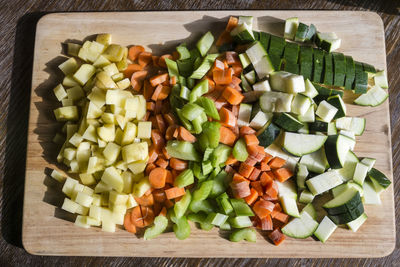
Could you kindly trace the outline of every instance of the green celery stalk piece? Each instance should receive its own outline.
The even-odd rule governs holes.
[[[173,225],[173,229],[176,236],[179,240],[183,240],[190,236],[191,230],[190,225],[188,222],[186,217],[184,216],[183,216],[178,219],[177,218],[176,224]]]
[[[211,162],[209,161],[203,161],[202,166],[202,171],[204,175],[207,175],[212,172],[213,168]]]
[[[165,216],[161,215],[158,215],[154,220],[154,224],[153,226],[146,229],[144,235],[144,240],[148,240],[152,239],[156,237],[165,231],[168,225],[168,220]]]
[[[232,218],[231,219],[230,217],[229,222],[233,228],[242,228],[251,227],[252,225],[252,223],[249,217],[247,216],[237,216]]]
[[[255,232],[254,228],[245,228],[243,229],[239,229],[232,232],[229,237],[229,240],[233,242],[239,242],[245,240],[249,242],[256,242],[256,230]]]
[[[192,161],[200,161],[200,157],[193,144],[185,141],[172,140],[174,141],[168,141],[166,148],[167,151],[170,156],[173,157],[180,159]]]
[[[206,97],[199,97],[196,103],[202,107],[207,115],[216,120],[220,120],[220,117],[217,109],[216,108],[215,103],[210,99]]]
[[[196,46],[201,55],[201,56],[205,56],[212,45],[214,41],[214,38],[211,32],[209,30],[207,33],[203,35],[197,43]]]
[[[211,148],[206,148],[203,155],[203,161],[205,161],[209,160],[210,157],[213,151],[213,149]]]
[[[230,199],[231,204],[237,216],[254,216],[254,214],[251,209],[243,199]]]
[[[202,126],[203,130],[200,136],[199,144],[203,152],[207,147],[212,148],[217,148],[217,147],[219,143],[220,135],[220,123],[216,122],[210,122],[206,121]],[[213,153],[211,157],[212,158],[213,158],[214,152]],[[212,166],[216,167],[214,164]]]
[[[185,187],[194,183],[194,179],[193,172],[191,169],[186,169],[186,170],[179,174],[176,178],[174,182],[174,185],[180,188],[181,188]]]
[[[208,180],[203,182],[202,181],[199,185],[198,183],[198,187],[193,193],[193,201],[201,201],[207,199],[207,198],[210,194],[213,187],[214,180]]]
[[[191,194],[189,190],[186,190],[186,192],[182,199],[175,203],[174,208],[175,216],[178,218],[182,217],[184,215],[188,208],[190,204],[192,198]]]
[[[192,200],[189,206],[189,210],[192,212],[197,213],[201,211],[202,211],[208,214],[209,213],[214,212],[214,207],[208,199],[197,201],[192,199]]]
[[[206,230],[206,231],[210,230],[214,227],[211,223],[207,222],[207,214],[203,213],[204,212],[200,212],[198,213],[191,213],[187,216],[188,220],[192,221],[196,223],[199,223],[202,230]]]
[[[237,160],[242,162],[246,161],[246,160],[248,156],[247,147],[244,139],[242,138],[240,138],[235,144],[233,148],[232,154]]]
[[[176,62],[170,59],[166,58],[165,60],[166,66],[167,64],[168,72],[170,77],[179,77],[179,71],[178,66]]]
[[[180,44],[177,48],[176,46],[176,49],[179,55],[179,60],[181,60],[190,59],[191,57],[190,51],[187,48],[185,43]]]
[[[231,153],[232,149],[228,146],[223,144],[219,144],[214,150],[212,155],[211,157],[211,161],[214,167],[221,166],[219,165],[224,165],[226,161]]]
[[[214,181],[213,186],[213,187],[209,196],[209,197],[214,198],[225,192],[227,188],[227,181],[228,175],[225,171],[221,171],[218,175],[217,174],[213,180]]]
[[[194,162],[192,169],[193,172],[195,177],[200,181],[201,181],[208,177],[204,175],[203,175],[202,171],[202,167],[201,167],[200,163],[196,162]]]
[[[192,103],[187,103],[182,109],[182,114],[187,120],[192,121],[196,118],[200,116],[204,111],[204,109],[200,106],[196,104]]]
[[[208,92],[209,88],[208,87],[208,80],[205,79],[197,83],[192,90],[190,95],[189,98],[190,103],[192,103],[196,101],[199,97]]]
[[[220,207],[220,208],[223,212],[225,214],[230,216],[233,215],[234,210],[228,198],[220,198],[222,199],[218,199],[217,201]]]
[[[202,58],[197,58],[194,62],[194,70],[190,77],[191,78],[195,79],[199,79],[203,78],[205,74],[209,71],[213,64],[215,60],[219,55],[220,54],[210,54],[201,59]]]
[[[227,221],[228,217],[227,215],[219,213],[212,213],[208,214],[208,215],[206,219],[207,221],[208,222],[216,226],[220,226],[222,225]]]

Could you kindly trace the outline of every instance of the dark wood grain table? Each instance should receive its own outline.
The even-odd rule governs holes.
[[[163,266],[192,266],[196,265],[207,266],[256,266],[260,265],[299,266],[328,266],[332,265],[341,266],[400,266],[400,215],[396,212],[397,239],[395,251],[388,257],[376,259],[203,259],[167,258],[113,258],[91,257],[49,257],[29,255],[22,247],[21,238],[21,228],[25,165],[26,141],[32,68],[33,51],[36,23],[40,17],[49,12],[98,11],[168,10],[241,9],[314,9],[337,10],[365,10],[377,12],[382,18],[385,28],[387,63],[389,83],[393,157],[395,198],[396,208],[399,206],[400,192],[400,70],[399,64],[400,60],[400,0],[377,1],[329,0],[299,0],[293,1],[283,0],[279,1],[265,0],[220,1],[216,0],[154,0],[144,1],[140,0],[92,1],[45,0],[41,1],[17,0],[0,0],[1,41],[0,46],[0,169],[1,173],[0,194],[1,233],[0,246],[0,266],[62,266],[66,265],[85,266],[90,265],[103,266],[110,265]]]

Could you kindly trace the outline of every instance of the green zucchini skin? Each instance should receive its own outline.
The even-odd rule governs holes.
[[[265,126],[257,132],[257,137],[259,141],[259,145],[265,147],[267,147],[273,143],[275,139],[279,136],[280,132],[281,129],[275,124],[271,122],[270,124]]]
[[[355,209],[361,204],[362,206],[362,201],[359,192],[357,192],[352,199],[340,206],[329,208],[324,207],[324,208],[330,216],[331,215],[339,215],[341,214],[350,212]]]
[[[391,182],[383,173],[378,170],[374,168],[371,168],[367,175],[371,180],[375,180],[378,184],[384,188],[388,188],[391,183]]]
[[[283,129],[287,131],[293,132],[297,132],[298,130],[304,126],[303,124],[292,116],[286,113],[279,113],[274,119],[274,123]]]
[[[361,202],[358,206],[350,211],[336,215],[328,215],[328,216],[334,223],[338,225],[341,224],[345,224],[352,221],[356,219],[364,213],[364,207],[362,203]]]

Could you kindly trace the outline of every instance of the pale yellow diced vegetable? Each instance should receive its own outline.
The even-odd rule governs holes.
[[[136,174],[144,172],[145,169],[148,161],[148,156],[145,160],[141,160],[133,162],[129,164],[128,165],[129,171],[130,169],[133,174]]]
[[[97,133],[99,137],[103,140],[107,142],[111,142],[114,141],[115,137],[115,125],[113,124],[105,124],[101,127],[97,128]]]
[[[142,122],[144,121],[139,121],[138,124],[138,131],[137,138],[144,139],[149,139],[151,138],[151,134],[152,122],[150,121]]]
[[[66,75],[73,74],[78,68],[79,67],[77,62],[75,58],[71,57],[58,66],[59,69]]]
[[[137,115],[136,116],[138,120],[142,120],[146,113],[146,101],[143,95],[137,95],[136,97],[138,98],[139,102],[137,111]]]
[[[123,116],[119,114],[118,114],[114,116],[116,117],[115,118],[119,126],[123,131],[127,122],[127,119]]]
[[[78,205],[77,203],[73,201],[68,198],[65,198],[63,204],[61,208],[62,209],[66,211],[75,214],[79,207],[79,203]]]
[[[94,191],[95,193],[99,193],[106,192],[112,190],[112,186],[109,185],[102,181],[100,181],[95,187]]]
[[[123,79],[119,81],[118,80],[116,84],[118,88],[122,90],[127,89],[130,85],[131,84],[129,79],[128,78],[124,78],[126,79]]]
[[[111,76],[111,78],[112,78],[114,82],[116,82],[119,89],[126,89],[124,88],[120,88],[120,87],[117,82],[118,82],[124,79],[124,77],[125,77],[123,73],[117,73]],[[128,78],[128,80],[130,84],[130,80]]]
[[[95,73],[96,72],[96,68],[89,64],[82,64],[78,70],[77,70],[73,76],[73,77],[80,85],[84,85]]]
[[[78,215],[76,218],[75,223],[75,225],[83,228],[90,228],[90,225],[86,224],[86,216],[82,216]]]
[[[61,101],[65,98],[67,97],[67,93],[64,88],[62,84],[58,84],[53,90],[54,93],[56,97],[59,101]]]
[[[145,177],[138,182],[139,183],[134,184],[133,189],[133,195],[136,197],[142,197],[146,191],[148,191],[151,187],[150,183],[148,179],[148,177]]]
[[[66,126],[66,132],[67,134],[66,139],[68,140],[77,132],[78,128],[79,127],[75,124],[68,123]]]
[[[70,167],[70,172],[74,173],[78,173],[80,168],[79,165],[78,161],[76,160],[72,160],[69,165]]]
[[[138,206],[137,202],[135,200],[133,195],[131,194],[129,194],[128,200],[126,206],[127,210],[128,209]]]
[[[84,188],[82,192],[88,194],[88,195],[93,197],[94,193],[94,190],[91,188],[87,186],[84,186]]]
[[[105,191],[101,192],[101,206],[108,206],[109,202],[108,204],[109,195],[109,191]]]
[[[126,194],[119,193],[113,190],[109,192],[109,203],[110,203],[114,205],[123,205],[125,206],[128,199],[128,195]]]
[[[96,183],[96,181],[91,173],[83,173],[79,174],[81,182],[85,185],[92,185]]]
[[[106,49],[103,54],[106,58],[112,62],[118,62],[122,60],[124,53],[124,48],[119,45],[114,44],[110,44]]]
[[[84,185],[79,183],[77,183],[76,185],[75,183],[72,194],[71,199],[76,202],[76,197],[78,193],[79,192],[83,192],[84,188]]]
[[[127,164],[123,161],[121,161],[123,160],[119,161],[113,165],[118,169],[124,171],[126,171],[128,167],[127,168]]]
[[[64,99],[62,99],[61,102],[63,107],[72,106],[74,105],[73,100],[66,98]]]
[[[57,156],[57,162],[61,163],[62,162],[64,158],[63,157],[63,153],[66,146],[66,142],[65,142],[60,149],[60,150]]]
[[[95,119],[86,119],[86,123],[87,125],[91,125],[95,127],[96,128],[97,128],[101,126],[101,122],[99,120]]]
[[[96,77],[99,82],[100,80],[102,87],[105,89],[116,89],[117,87],[117,86],[109,74],[104,71],[101,72],[97,73]],[[110,66],[109,64],[108,66]]]
[[[89,142],[81,142],[77,148],[76,157],[77,160],[80,165],[80,169],[82,169],[82,170],[87,168],[87,163],[91,155],[90,144]]]
[[[92,226],[99,226],[101,225],[101,221],[99,220],[97,220],[88,216],[86,216],[86,224]]]
[[[111,77],[112,76],[119,73],[118,69],[115,63],[113,63],[104,67],[103,68],[104,72],[108,74],[107,75]]]
[[[129,145],[122,147],[122,157],[125,162],[130,163],[135,161],[144,160],[148,155],[148,145],[145,141],[140,143],[133,143]]]
[[[122,60],[117,63],[117,66],[119,71],[123,71],[127,69],[129,63],[128,62],[127,58],[122,58]]]
[[[100,148],[104,148],[107,144],[108,143],[104,141],[100,138],[98,138],[98,141],[97,141]]]
[[[89,141],[96,142],[97,142],[98,138],[97,139],[96,128],[92,125],[88,125],[85,131],[82,136],[84,140],[85,139]]]
[[[116,120],[115,119],[115,115],[111,113],[110,113],[106,112],[108,113],[103,113],[101,117],[101,121],[102,120],[104,124],[115,124]]]
[[[126,205],[114,205],[113,208],[112,216],[112,220],[113,220],[115,224],[122,225],[123,225],[124,221],[124,217],[126,212]]]
[[[81,142],[83,141],[83,137],[78,133],[74,133],[72,137],[69,139],[69,143],[70,143],[76,147],[78,147]]]
[[[77,57],[80,49],[82,46],[78,44],[72,43],[67,43],[67,53],[68,55]]]
[[[108,90],[106,93],[106,104],[110,105],[114,105],[118,107],[123,108],[125,103],[126,99],[131,98],[133,97],[132,93],[128,91],[120,90]]]
[[[121,176],[117,170],[112,166],[105,169],[101,178],[101,182],[102,181],[113,188],[118,192],[122,192],[123,188],[123,180]]]
[[[122,108],[115,105],[110,105],[110,108],[111,112],[115,115],[119,115],[117,114],[125,116],[125,110]]]
[[[99,170],[100,165],[103,163],[97,156],[93,156],[89,158],[88,163],[87,172],[88,174],[92,174]]]
[[[67,96],[68,94],[68,99],[71,99],[72,101],[76,101],[81,99],[84,98],[85,95],[83,89],[82,91],[82,87],[78,85],[79,86],[75,86],[66,90]]]
[[[65,158],[71,161],[75,158],[77,150],[74,148],[65,148],[64,151],[64,158]]]
[[[127,110],[135,111],[135,115],[137,112],[137,111],[139,104],[139,98],[135,97],[131,98],[129,98],[125,100],[125,102],[124,109]]]
[[[93,64],[93,66],[97,68],[101,68],[110,64],[112,63],[106,58],[102,55],[100,55]]]
[[[85,207],[90,207],[91,203],[92,204],[93,199],[94,198],[89,195],[83,192],[78,192],[76,198],[75,197],[75,202]]]
[[[85,216],[88,214],[89,210],[89,208],[87,207],[85,207],[81,205],[80,204],[76,212],[78,214]]]
[[[93,198],[92,205],[96,206],[100,206],[101,204],[101,195],[97,194],[93,194],[92,196]]]
[[[63,80],[62,85],[66,87],[71,87],[81,85],[73,79],[73,75],[68,75],[66,76],[65,76]]]
[[[136,124],[132,123],[133,122],[128,122],[125,127],[122,138],[121,143],[121,145],[127,145],[132,143],[136,137],[137,132],[137,128]]]
[[[78,108],[75,106],[68,106],[64,107],[61,107],[54,110],[55,118],[56,116],[57,121],[75,121],[79,119]]]
[[[107,232],[111,232],[111,233],[115,232],[116,228],[116,225],[111,218],[110,219],[104,220],[102,222],[102,231]]]
[[[101,220],[102,216],[102,208],[98,206],[91,205],[89,211],[89,215],[90,217],[95,219],[97,220]]]
[[[132,175],[133,179],[134,184],[135,183],[138,182],[144,178],[145,176],[143,172],[139,172],[141,173],[134,174]]]
[[[100,55],[105,49],[105,46],[95,41],[92,41],[90,45],[86,52],[86,57],[87,61],[91,62],[95,62]]]
[[[96,42],[100,43],[106,46],[110,45],[112,42],[112,35],[108,33],[103,33],[105,34],[98,34],[96,37]]]
[[[95,83],[95,76],[92,76],[86,83],[83,87],[83,89],[86,93],[90,93],[90,92],[92,89]]]
[[[132,193],[133,179],[133,174],[129,171],[124,171],[121,176],[123,180],[124,184],[123,191],[124,193],[128,194]]]
[[[64,182],[66,180],[67,176],[61,173],[54,169],[53,169],[50,175],[51,177],[59,182]]]
[[[86,117],[88,119],[94,119],[98,118],[103,114],[103,110],[99,108],[92,102],[89,103],[88,111]]]
[[[118,157],[121,150],[121,147],[118,145],[112,142],[109,142],[106,146],[103,152],[104,157],[108,160],[114,162]]]
[[[101,108],[105,105],[106,95],[104,91],[96,87],[94,87],[91,92],[88,96],[87,98],[92,102],[99,108]]]

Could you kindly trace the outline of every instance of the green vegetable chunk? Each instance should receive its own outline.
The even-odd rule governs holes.
[[[247,147],[245,142],[243,138],[240,138],[235,144],[233,148],[232,154],[237,160],[242,162],[246,161],[246,160],[248,156]]]
[[[168,225],[168,220],[165,216],[161,215],[158,215],[154,220],[154,225],[151,227],[146,229],[144,235],[144,240],[148,240],[152,239],[156,237],[165,231]]]
[[[174,208],[175,216],[178,218],[182,217],[184,215],[188,208],[190,204],[192,198],[191,194],[189,190],[186,190],[186,194],[182,197],[182,199],[175,203]]]
[[[229,238],[230,241],[235,242],[239,242],[245,240],[249,242],[256,242],[256,231],[252,228],[246,228],[242,229],[239,229],[232,232]]]
[[[194,183],[194,180],[193,171],[189,169],[186,169],[186,170],[179,174],[176,178],[174,182],[174,185],[180,188],[181,188],[185,187]]]

